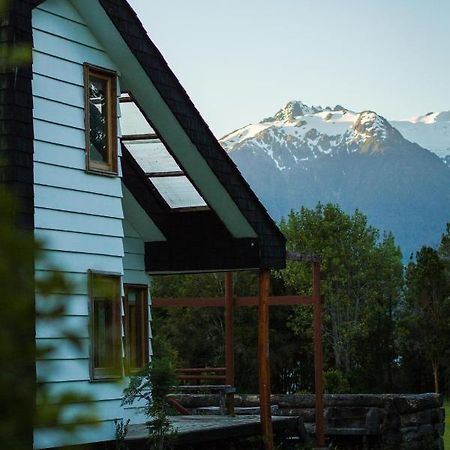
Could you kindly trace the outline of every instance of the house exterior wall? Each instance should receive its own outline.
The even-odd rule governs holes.
[[[84,93],[83,66],[85,62],[112,70],[118,70],[69,1],[48,0],[33,10],[33,93],[35,216],[35,235],[43,243],[44,259],[36,263],[36,278],[53,269],[63,271],[72,285],[69,294],[56,294],[49,300],[36,295],[36,303],[38,311],[54,304],[64,304],[65,316],[50,323],[42,321],[36,324],[36,339],[38,348],[50,344],[55,350],[37,361],[37,377],[44,381],[52,399],[68,391],[90,396],[92,412],[100,422],[98,428],[81,427],[71,436],[59,430],[36,430],[34,448],[42,448],[114,439],[114,419],[130,418],[132,423],[143,422],[144,418],[135,408],[124,409],[121,405],[122,390],[128,381],[125,377],[119,382],[89,382],[89,315],[88,270],[107,272],[121,275],[124,283],[148,284],[148,278],[144,271],[144,243],[131,224],[123,220],[122,189],[119,164],[119,178],[86,173],[85,167]],[[66,407],[64,420],[70,421],[73,415],[86,410],[86,403]],[[80,348],[74,347],[65,336],[68,331],[78,336],[82,344]]]

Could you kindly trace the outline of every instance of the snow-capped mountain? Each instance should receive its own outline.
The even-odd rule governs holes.
[[[360,150],[360,144],[368,143],[364,150],[375,149],[370,145],[383,140],[401,139],[400,132],[403,137],[435,153],[444,160],[447,156],[450,164],[450,112],[432,113],[401,121],[389,121],[372,111],[355,112],[338,105],[333,108],[316,106],[309,107],[300,101],[291,101],[274,115],[255,124],[251,124],[228,134],[221,139],[222,146],[229,152],[239,150],[241,144],[251,139],[256,144],[266,145],[266,140],[271,139],[279,144],[288,144],[287,153],[274,156],[274,162],[279,170],[288,169],[291,164],[315,158],[320,154],[335,154],[341,151],[351,152]]]
[[[222,138],[222,144],[276,220],[302,205],[312,207],[319,201],[339,203],[348,213],[358,208],[368,215],[370,222],[382,229],[394,232],[406,255],[424,244],[434,245],[438,242],[446,222],[450,220],[450,151],[447,151],[445,133],[450,133],[450,113],[431,114],[405,121],[390,122],[373,111],[354,112],[339,105],[333,107],[308,106],[299,101],[291,101],[271,117],[232,132]],[[435,154],[423,148],[424,141],[431,147]],[[408,140],[401,134],[408,134]]]
[[[450,166],[450,111],[444,111],[442,112],[431,112],[421,116],[416,116],[406,120],[399,120],[391,121],[391,124],[399,130],[404,137],[410,141],[418,144],[423,147],[432,151],[445,160]]]

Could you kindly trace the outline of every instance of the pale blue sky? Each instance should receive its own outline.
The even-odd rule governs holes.
[[[333,106],[338,103],[355,110],[372,109],[388,118],[398,119],[450,108],[450,0],[444,0],[155,0],[129,0],[155,43],[217,137],[237,128],[271,115],[289,100],[298,99],[308,104]]]

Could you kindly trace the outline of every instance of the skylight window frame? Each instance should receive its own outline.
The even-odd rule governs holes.
[[[118,128],[117,123],[118,119],[117,112],[117,72],[87,63],[83,63],[84,79],[85,140],[86,160],[86,171],[91,173],[114,176],[118,176]],[[89,82],[92,77],[96,78],[106,82],[106,104],[107,102],[106,123],[107,157],[107,161],[103,162],[95,161],[91,159],[91,126],[90,109]]]
[[[121,95],[127,95],[127,97],[120,97],[120,103],[133,102],[139,110],[144,118],[153,130],[155,134],[135,135],[123,135],[120,139],[123,146],[128,142],[143,140],[159,140],[178,166],[181,171],[159,172],[144,172],[149,182],[150,182],[168,211],[172,213],[200,211],[209,211],[211,208],[201,191],[194,182],[189,174],[185,172],[182,165],[170,147],[160,134],[152,122],[136,100],[132,93],[129,91],[124,91]],[[201,197],[205,205],[185,206],[174,207],[169,204],[152,181],[151,178],[157,178],[172,177],[175,176],[182,176],[186,177],[199,196]]]

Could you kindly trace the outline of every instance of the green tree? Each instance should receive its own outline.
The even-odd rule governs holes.
[[[316,254],[321,257],[322,282],[321,291],[325,298],[324,311],[324,347],[327,366],[341,371],[356,389],[382,390],[392,384],[392,370],[394,358],[394,311],[399,300],[402,286],[402,270],[401,253],[392,235],[385,235],[380,242],[378,230],[367,224],[367,218],[359,211],[347,216],[336,204],[319,205],[314,209],[303,208],[298,212],[292,211],[281,223],[281,229],[287,238],[289,250]],[[311,269],[306,265],[289,262],[286,270],[280,271],[278,276],[288,285],[300,293],[311,292]],[[305,322],[297,310],[290,322],[298,335],[309,331],[309,327],[304,328]],[[386,379],[376,378],[374,373],[386,373]]]
[[[450,336],[450,287],[446,272],[445,262],[440,258],[438,251],[430,247],[424,246],[416,254],[416,260],[409,263],[406,274],[405,304],[402,313],[402,343],[407,353],[414,353],[415,357],[427,361],[430,366],[433,378],[435,392],[440,392],[440,369],[446,358],[448,343]]]

